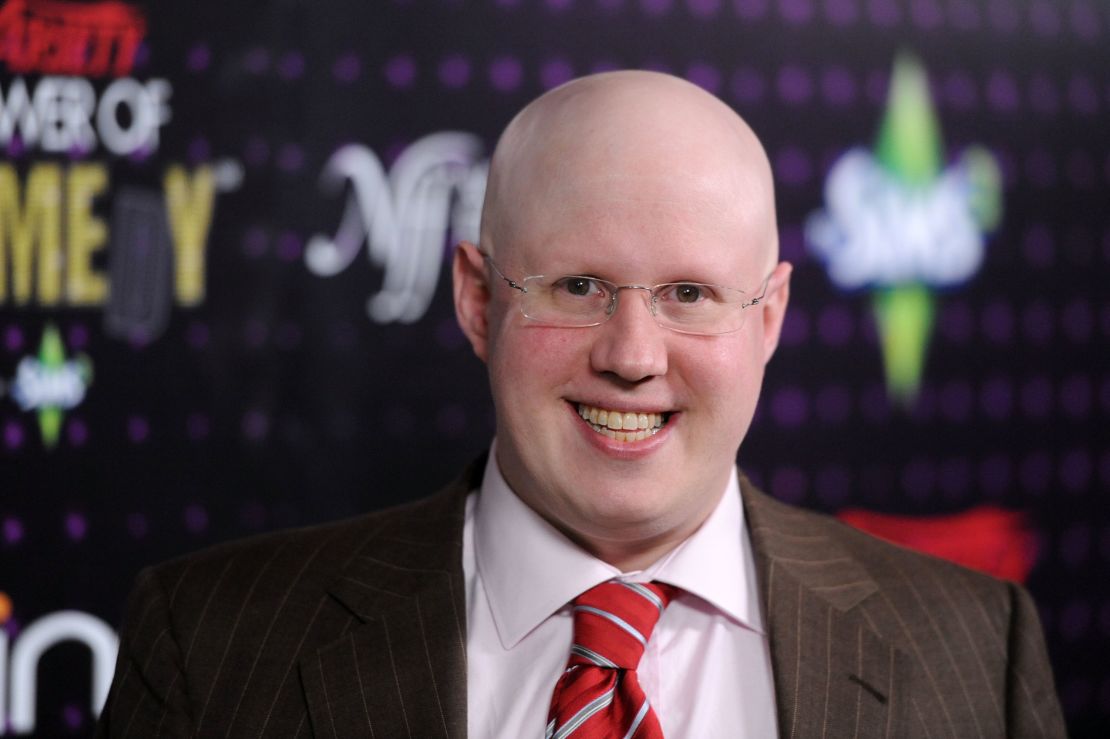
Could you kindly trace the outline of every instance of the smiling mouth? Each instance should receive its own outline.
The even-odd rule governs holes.
[[[592,430],[620,442],[629,442],[642,440],[657,433],[668,420],[671,413],[640,413],[600,408],[579,403],[577,409],[579,415]]]

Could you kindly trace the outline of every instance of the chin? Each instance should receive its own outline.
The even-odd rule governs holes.
[[[677,504],[674,500],[666,500],[662,494],[644,493],[632,484],[619,491],[608,489],[597,490],[586,500],[581,501],[581,505],[575,506],[579,511],[579,517],[589,525],[604,530],[650,529],[655,533],[666,529]]]

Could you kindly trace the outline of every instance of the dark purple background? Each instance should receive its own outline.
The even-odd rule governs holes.
[[[324,162],[343,143],[362,142],[389,164],[411,141],[440,130],[472,131],[490,146],[511,115],[536,94],[575,75],[616,67],[664,68],[704,86],[740,111],[763,138],[775,168],[783,255],[796,265],[790,312],[740,464],[777,497],[831,512],[848,506],[908,514],[956,512],[987,502],[1027,511],[1041,548],[1029,585],[1041,609],[1060,692],[1074,735],[1094,736],[1110,716],[1110,508],[1104,498],[1110,486],[1110,406],[1108,265],[1110,261],[1110,10],[1095,2],[980,0],[386,0],[336,2],[145,3],[149,32],[134,77],[168,77],[173,115],[154,158],[112,162],[112,187],[147,180],[169,161],[193,164],[232,157],[246,168],[242,188],[220,196],[208,245],[207,299],[199,308],[173,308],[165,334],[145,344],[107,337],[101,310],[0,308],[0,377],[9,381],[20,358],[34,352],[46,322],[58,324],[69,352],[87,352],[96,370],[86,401],[67,417],[58,448],[43,450],[34,417],[0,396],[0,587],[16,604],[10,631],[49,612],[76,607],[117,624],[133,576],[145,564],[233,537],[352,514],[424,495],[446,481],[487,443],[494,429],[483,370],[454,326],[446,269],[428,314],[413,325],[375,325],[365,315],[364,302],[382,280],[362,255],[341,275],[323,280],[308,273],[301,254],[312,233],[334,233],[345,201],[316,187]],[[875,139],[893,56],[903,48],[917,53],[929,71],[948,155],[975,143],[995,152],[1004,171],[1004,219],[973,282],[942,295],[921,398],[907,414],[888,405],[868,297],[839,292],[804,246],[801,223],[822,204],[823,177],[840,152]],[[38,724],[44,733],[87,732],[87,656],[66,645],[43,660]],[[48,156],[27,151],[14,158],[21,169]]]

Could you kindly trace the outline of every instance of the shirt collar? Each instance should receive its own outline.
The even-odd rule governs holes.
[[[635,579],[643,581],[659,580],[679,587],[684,591],[700,598],[743,626],[762,634],[763,626],[759,606],[754,560],[744,516],[736,468],[733,467],[727,486],[718,504],[703,524],[687,539]]]
[[[643,582],[660,579],[698,597],[746,627],[762,633],[752,555],[744,520],[735,467],[720,502],[698,530],[663,558],[643,571],[625,573],[587,553],[526,505],[512,491],[498,469],[495,443],[491,448],[475,508],[475,551],[477,568],[502,645],[509,650],[528,633],[586,589],[614,578]]]

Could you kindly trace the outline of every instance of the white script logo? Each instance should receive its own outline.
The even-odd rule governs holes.
[[[367,313],[375,323],[415,322],[425,314],[435,292],[447,242],[461,240],[477,241],[481,206],[488,172],[488,160],[480,159],[483,147],[479,137],[463,132],[439,132],[423,137],[408,147],[397,159],[387,175],[377,154],[362,145],[346,145],[335,152],[325,166],[320,183],[324,192],[338,193],[348,181],[351,187],[341,222],[333,237],[317,234],[310,239],[305,250],[305,266],[319,277],[332,277],[350,267],[364,241],[371,264],[384,270],[382,289],[367,300]]]

